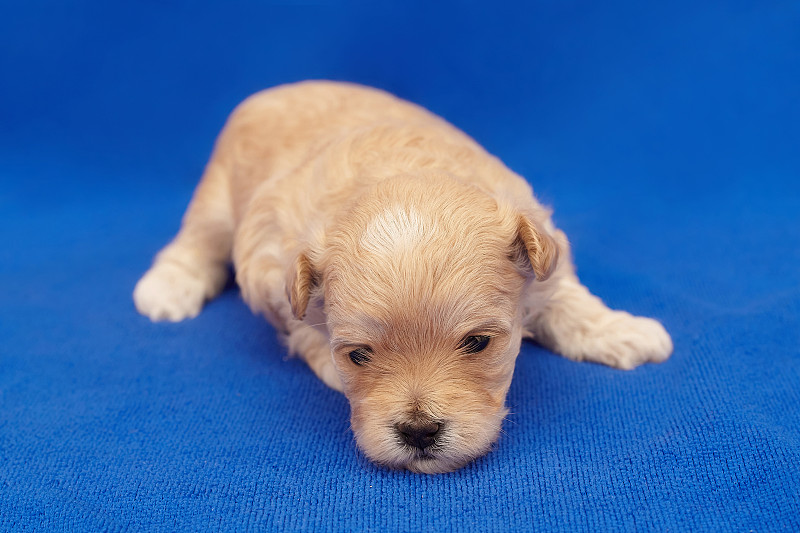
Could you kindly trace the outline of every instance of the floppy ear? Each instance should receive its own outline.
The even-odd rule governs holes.
[[[541,281],[546,279],[554,272],[558,259],[559,251],[556,241],[544,232],[539,230],[530,219],[523,215],[519,215],[518,221],[517,236],[513,245],[512,258],[523,272],[531,273],[535,275],[536,280]]]
[[[286,291],[294,317],[301,321],[305,316],[310,297],[311,292],[317,285],[318,281],[318,277],[308,257],[305,253],[301,253],[296,259],[293,268],[289,269],[286,286]]]

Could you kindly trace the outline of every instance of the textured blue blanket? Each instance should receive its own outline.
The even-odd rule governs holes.
[[[330,5],[307,7],[150,0],[136,3],[35,1],[4,6],[0,30],[0,530],[77,530],[276,529],[321,531],[519,531],[546,530],[797,531],[800,527],[800,11],[796,2],[531,2],[515,7]],[[570,362],[532,344],[524,344],[508,400],[511,412],[495,451],[454,474],[429,476],[383,470],[368,463],[353,445],[346,399],[323,386],[302,362],[287,358],[268,323],[248,312],[233,285],[196,319],[175,325],[152,324],[134,311],[130,292],[154,254],[173,235],[216,134],[230,109],[247,94],[271,85],[305,78],[347,79],[383,87],[447,117],[528,178],[573,243],[581,279],[612,306],[659,318],[673,335],[676,350],[669,361],[628,372]]]

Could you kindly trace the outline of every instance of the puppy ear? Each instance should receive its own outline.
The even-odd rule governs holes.
[[[290,268],[287,278],[286,291],[294,317],[299,320],[303,319],[306,313],[307,308],[312,290],[317,286],[318,281],[318,277],[308,257],[305,253],[301,253],[296,259],[293,268]]]
[[[513,245],[512,258],[523,272],[534,274],[537,281],[546,280],[554,271],[558,261],[559,249],[555,240],[550,236],[536,227],[533,222],[524,215],[519,215],[517,235]]]

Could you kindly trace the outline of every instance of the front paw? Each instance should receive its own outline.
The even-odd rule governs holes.
[[[166,262],[157,262],[139,281],[134,290],[133,296],[135,305],[140,314],[148,317],[153,321],[169,321],[176,322],[189,318],[193,318],[199,314],[207,295],[207,284],[201,279],[194,275],[178,264]]]
[[[610,315],[608,320],[598,326],[591,342],[592,347],[591,352],[587,354],[587,359],[594,360],[617,368],[629,370],[648,362],[659,363],[664,361],[671,355],[673,348],[671,337],[659,322],[650,318],[633,316],[626,312],[616,311]]]
[[[332,362],[329,360],[318,369],[313,369],[320,379],[330,388],[339,392],[343,392],[343,384],[337,371]]]

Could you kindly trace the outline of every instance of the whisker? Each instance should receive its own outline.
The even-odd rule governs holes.
[[[327,325],[327,322],[321,322],[323,323],[312,324],[308,324],[304,323],[300,324],[299,328],[310,328],[317,327],[325,325]]]

